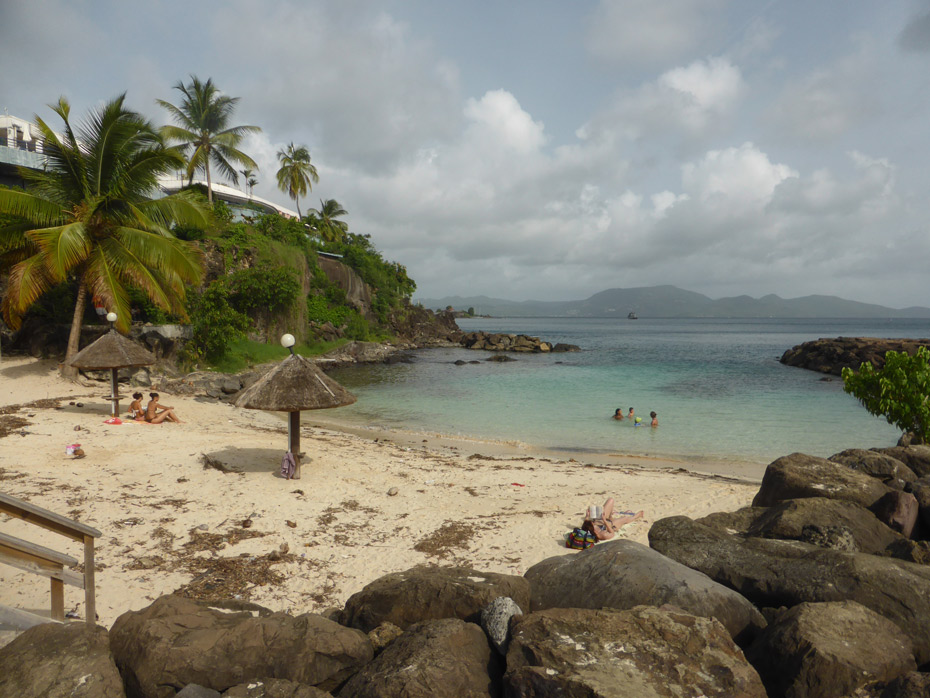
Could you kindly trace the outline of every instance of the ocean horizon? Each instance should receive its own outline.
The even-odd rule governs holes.
[[[556,450],[570,454],[633,455],[672,459],[692,464],[736,462],[763,465],[795,451],[826,457],[845,449],[893,446],[901,432],[882,418],[871,416],[854,398],[843,391],[842,379],[780,364],[778,360],[785,350],[806,341],[837,336],[930,337],[930,321],[923,319],[683,319],[477,318],[458,319],[461,330],[528,334],[545,340],[579,345],[581,352],[550,354],[509,354],[515,362],[489,362],[492,352],[452,348],[416,350],[410,363],[351,367],[334,371],[333,376],[358,396],[357,404],[339,410],[338,419],[350,424],[442,434]],[[658,413],[659,427],[654,429],[612,419],[615,408],[627,412],[630,407],[648,424],[651,410]]]

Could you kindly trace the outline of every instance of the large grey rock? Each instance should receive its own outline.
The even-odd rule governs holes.
[[[531,567],[525,574],[532,588],[532,611],[551,608],[628,609],[641,605],[656,606],[671,604],[695,615],[717,618],[738,642],[749,641],[765,623],[764,618],[745,598],[699,573],[641,544],[627,540],[612,540],[577,553],[549,558]]]
[[[460,567],[418,567],[405,571],[386,575],[375,580],[347,600],[341,619],[342,624],[368,632],[387,620],[403,629],[423,620],[448,618],[456,618],[477,623],[482,609],[496,597],[509,596],[522,608],[529,608],[530,593],[529,584],[523,577],[478,571]]]
[[[919,477],[923,477],[930,476],[930,446],[926,445],[912,445],[908,446],[899,446],[887,448],[881,448],[873,449],[877,452],[890,456],[899,460],[912,470]]]
[[[516,624],[507,657],[507,673],[504,679],[506,695],[516,698],[528,697],[603,698],[623,696],[641,698],[696,697],[765,698],[765,692],[760,679],[722,625],[715,620],[692,615],[672,607],[657,608],[641,606],[627,611],[555,608],[530,614]]]
[[[918,521],[918,502],[914,495],[906,492],[894,491],[887,493],[872,505],[870,509],[880,521],[906,538],[910,538]]]
[[[930,478],[923,478],[909,485],[910,492],[914,495],[918,504],[918,513],[922,528],[926,531],[930,532]]]
[[[844,601],[828,603],[802,603],[788,610],[766,628],[746,652],[746,657],[759,673],[770,698],[813,696],[824,698],[839,698],[859,687],[875,681],[889,681],[916,669],[910,639],[897,625],[855,602]]]
[[[216,690],[204,687],[197,684],[189,684],[176,693],[176,698],[222,698],[221,694]]]
[[[650,528],[649,539],[653,548],[735,590],[761,607],[793,606],[803,602],[856,601],[895,623],[911,637],[919,664],[930,659],[930,569],[913,563],[861,553],[847,553],[814,547],[800,542],[732,536],[679,516],[660,520]]]
[[[89,627],[84,622],[71,624],[46,623],[32,627],[0,649],[0,696],[14,698],[125,698],[123,684],[116,666],[110,654],[107,630],[101,626]]]
[[[436,696],[453,696],[464,698],[481,698],[499,695],[498,687],[503,669],[501,659],[491,650],[484,633],[477,625],[453,618],[420,622],[411,626],[373,661],[364,667],[343,686],[338,693],[339,698],[432,698]]]
[[[802,540],[806,526],[815,526],[821,529],[840,528],[848,530],[860,551],[870,553],[880,552],[901,536],[882,522],[867,508],[854,502],[816,497],[787,500],[766,508],[756,507],[746,508],[755,514],[746,527],[739,532],[751,536],[792,540]],[[701,523],[718,522],[714,514],[699,520]]]
[[[906,482],[912,482],[917,479],[917,475],[901,461],[889,455],[874,450],[856,449],[848,449],[830,456],[829,460],[846,466],[852,469],[878,479],[887,484],[892,481],[899,480]]]
[[[315,687],[282,679],[264,679],[234,686],[222,694],[223,698],[331,698],[331,694]]]
[[[509,631],[511,620],[514,616],[523,615],[523,611],[517,603],[508,597],[498,597],[482,610],[480,616],[480,625],[485,632],[492,645],[500,654],[505,655],[509,641]]]
[[[209,604],[175,596],[164,596],[140,611],[125,613],[117,619],[111,630],[111,648],[129,693],[144,698],[169,698],[190,682],[222,692],[240,683],[271,678],[281,678],[330,690],[339,686],[374,656],[371,644],[365,634],[312,614],[294,617],[280,612],[264,616],[259,612],[218,610]]]
[[[829,460],[800,453],[795,453],[776,460],[767,466],[759,491],[752,502],[752,506],[771,506],[784,500],[816,497],[852,501],[868,507],[891,489],[878,480]]]

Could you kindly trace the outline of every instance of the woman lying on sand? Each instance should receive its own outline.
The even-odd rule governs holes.
[[[172,407],[163,405],[159,405],[159,394],[153,391],[150,395],[150,400],[145,409],[145,421],[154,424],[159,424],[166,420],[181,423],[181,421],[176,415]],[[161,407],[161,411],[157,410]]]
[[[607,540],[614,537],[619,529],[627,524],[643,518],[645,512],[641,511],[634,514],[632,511],[614,512],[614,498],[608,498],[603,507],[595,506],[589,507],[586,518],[581,528],[595,535],[598,541]]]

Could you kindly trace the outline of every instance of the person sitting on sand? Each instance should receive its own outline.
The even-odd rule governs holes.
[[[655,428],[658,427],[657,413],[653,410],[650,414],[650,415],[652,419],[651,423],[651,427]]]
[[[145,412],[142,406],[143,393],[137,392],[131,396],[134,398],[129,407],[129,414],[130,418],[136,421],[144,421]]]
[[[177,423],[181,423],[174,411],[173,407],[162,405],[159,404],[159,394],[153,391],[150,395],[150,400],[145,409],[145,421],[154,424],[163,423],[166,419]]]
[[[622,408],[617,408],[614,414],[613,415],[613,419],[618,420],[623,420],[624,418]]]
[[[603,507],[595,506],[589,507],[587,514],[581,528],[591,533],[600,541],[613,538],[621,527],[629,523],[642,519],[644,515],[643,510],[636,513],[630,511],[614,512],[614,498],[608,498]]]

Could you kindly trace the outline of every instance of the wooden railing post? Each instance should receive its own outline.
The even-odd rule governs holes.
[[[89,535],[84,535],[84,567],[85,589],[85,604],[86,624],[93,626],[96,624],[95,597],[95,574],[94,551],[94,538]]]

